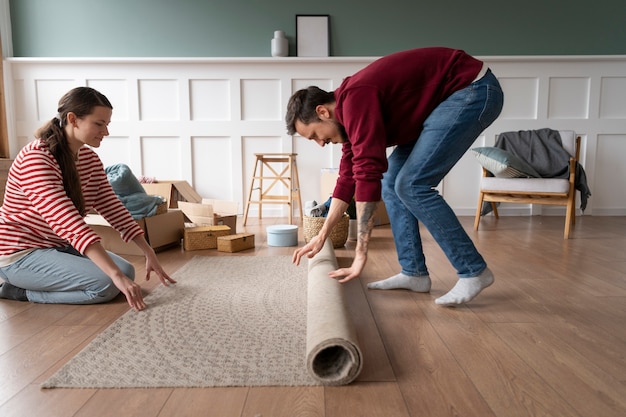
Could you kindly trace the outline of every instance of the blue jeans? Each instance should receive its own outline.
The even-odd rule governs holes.
[[[418,139],[408,144],[397,146],[388,159],[388,169],[383,178],[383,199],[389,216],[400,265],[404,274],[412,276],[428,275],[428,271],[420,237],[419,221],[426,227],[456,270],[459,278],[476,277],[486,268],[486,263],[461,225],[453,211],[435,188],[471,146],[483,130],[489,126],[500,114],[503,104],[503,93],[495,76],[489,70],[485,76],[465,88],[454,93],[439,105],[427,118]]]
[[[25,289],[27,298],[32,302],[41,303],[89,304],[103,303],[111,300],[118,295],[119,291],[110,278],[96,265],[87,257],[81,254],[72,247],[36,249],[13,264],[0,268],[0,277],[17,287]],[[133,265],[118,255],[108,252],[113,260],[127,277],[134,280],[135,273]]]

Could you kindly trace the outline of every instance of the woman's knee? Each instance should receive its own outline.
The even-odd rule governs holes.
[[[126,265],[120,267],[120,268],[125,275],[129,278],[134,281],[135,277],[135,270],[133,265],[129,263],[124,264]]]
[[[124,275],[125,275],[129,278],[134,281],[135,277],[135,271],[134,266],[123,258],[119,256],[114,254],[110,254],[110,255],[116,264],[120,269]]]
[[[64,291],[61,291],[56,294],[56,298],[44,302],[57,303],[82,304],[96,304],[105,303],[110,301],[117,297],[120,291],[113,283],[110,278],[104,276],[92,281],[88,286],[72,291],[66,291],[64,296]]]
[[[110,286],[106,287],[99,291],[94,294],[93,301],[95,303],[103,303],[111,301],[119,295],[120,291],[115,285],[111,284]]]

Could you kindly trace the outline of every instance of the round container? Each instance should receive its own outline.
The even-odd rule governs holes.
[[[297,246],[298,242],[298,227],[295,225],[274,225],[272,226],[268,226],[266,230],[267,234],[267,240],[268,246],[279,246],[283,247],[288,246]]]

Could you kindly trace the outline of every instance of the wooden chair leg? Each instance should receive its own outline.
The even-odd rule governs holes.
[[[572,225],[575,224],[575,200],[574,202],[571,198],[567,205],[565,222],[564,233],[564,239],[569,239],[571,228]]]
[[[497,220],[498,218],[499,220],[499,216],[497,207],[497,203],[492,201],[491,204],[493,213]]]
[[[484,200],[484,194],[480,191],[479,195],[477,208],[475,218],[474,226],[474,230],[478,230],[481,214],[483,202]]]
[[[571,226],[571,222],[569,218],[569,213],[566,217],[564,231],[564,239],[569,239]]]

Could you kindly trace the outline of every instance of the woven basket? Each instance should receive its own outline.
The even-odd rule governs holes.
[[[235,234],[217,237],[217,250],[221,252],[228,252],[232,253],[241,251],[255,247],[255,235],[251,233],[238,233],[240,234]]]
[[[340,220],[331,231],[330,238],[334,248],[338,248],[344,246],[348,237],[349,223],[350,217],[345,213]],[[325,217],[314,217],[304,216],[303,221],[303,227],[304,239],[307,243],[315,236],[319,233],[326,219]]]
[[[230,227],[226,226],[221,226],[208,226],[186,227],[184,230],[183,246],[186,251],[209,249],[217,249],[217,238],[220,236],[225,236],[230,234]]]

